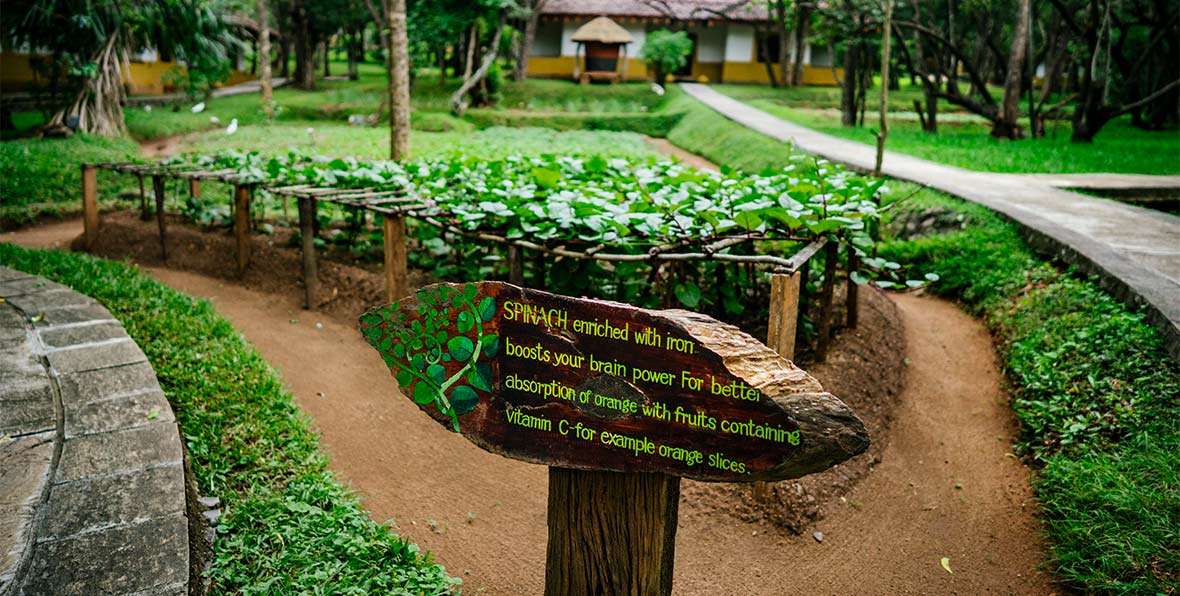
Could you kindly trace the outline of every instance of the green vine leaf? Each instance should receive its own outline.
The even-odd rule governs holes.
[[[467,379],[469,384],[473,387],[482,391],[489,392],[492,390],[492,374],[489,365],[485,362],[479,362],[475,368],[468,373]]]
[[[457,336],[450,339],[447,343],[448,350],[453,359],[460,361],[465,361],[471,358],[474,351],[474,344],[471,339],[465,336]]]
[[[419,381],[414,387],[412,399],[418,404],[425,405],[434,402],[439,394],[439,391],[433,386]]]
[[[478,393],[473,389],[465,385],[458,385],[452,388],[451,395],[451,404],[455,413],[461,415],[471,412],[478,405],[479,399]]]
[[[488,358],[494,358],[498,352],[499,340],[499,336],[495,334],[487,334],[481,340],[483,355]]]
[[[479,314],[483,322],[488,322],[492,320],[495,314],[496,309],[494,297],[484,297],[479,306]]]

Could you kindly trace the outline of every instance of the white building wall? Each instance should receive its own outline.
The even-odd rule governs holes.
[[[646,33],[645,25],[642,23],[627,23],[620,25],[626,29],[633,39],[631,43],[626,45],[626,53],[629,58],[637,58],[642,50],[645,41]]]
[[[725,47],[723,56],[725,61],[734,62],[752,62],[755,58],[754,49],[755,37],[754,28],[746,25],[731,25],[726,28]]]
[[[586,21],[578,20],[580,21],[564,21],[561,39],[561,56],[575,56],[578,44],[572,40],[574,34]]]
[[[713,25],[715,26],[696,29],[697,37],[696,61],[707,63],[719,63],[725,61],[727,53],[727,42],[726,27],[722,25]]]

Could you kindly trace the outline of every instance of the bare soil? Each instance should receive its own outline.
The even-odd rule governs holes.
[[[685,482],[677,544],[675,583],[677,594],[1047,594],[1060,592],[1038,568],[1044,552],[1027,469],[1008,451],[1015,429],[990,339],[982,325],[948,302],[914,295],[885,296],[865,291],[861,329],[842,334],[828,364],[810,367],[825,386],[850,403],[867,422],[876,444],[868,454],[826,473],[777,485],[766,502],[754,501],[746,487]],[[382,362],[355,331],[354,315],[382,297],[377,273],[321,260],[321,286],[338,290],[320,312],[302,311],[297,253],[256,241],[255,264],[241,281],[232,274],[230,237],[172,225],[168,268],[160,268],[159,247],[151,225],[129,215],[105,217],[98,253],[108,257],[131,257],[164,283],[211,301],[276,368],[322,436],[333,470],[360,493],[376,520],[395,519],[401,531],[465,581],[465,594],[540,594],[544,574],[546,469],[486,453],[422,415],[411,401],[402,398]],[[80,232],[80,222],[74,221],[0,235],[0,240],[33,246],[60,245]],[[897,398],[888,396],[889,372],[902,369]],[[939,564],[948,557],[952,574]]]

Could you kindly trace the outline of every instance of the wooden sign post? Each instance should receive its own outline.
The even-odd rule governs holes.
[[[820,471],[866,450],[870,439],[856,415],[808,374],[735,327],[693,312],[646,310],[619,303],[565,297],[497,282],[429,285],[410,298],[368,311],[360,319],[361,331],[393,371],[404,394],[437,421],[492,453],[550,466],[549,523],[546,589],[547,595],[612,594],[641,596],[670,594],[680,477],[723,482],[777,481]]]

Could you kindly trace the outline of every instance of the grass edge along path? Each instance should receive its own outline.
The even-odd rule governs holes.
[[[1043,509],[1051,568],[1065,584],[1092,594],[1180,595],[1180,452],[1180,366],[1164,352],[1162,335],[1145,320],[1143,313],[1127,307],[1100,288],[1097,282],[1056,268],[1036,255],[1020,236],[1016,226],[986,208],[931,190],[923,190],[886,215],[886,219],[934,206],[968,216],[964,229],[922,238],[888,240],[882,247],[882,255],[920,270],[937,273],[941,279],[929,290],[960,300],[971,313],[982,316],[994,336],[1021,431],[1016,447],[1037,469],[1033,486]],[[751,171],[782,166],[792,148],[733,122],[687,97],[683,119],[667,136],[672,143],[721,165]],[[913,184],[894,182],[885,202],[893,202],[917,189]]]
[[[192,461],[199,492],[222,499],[223,508],[212,571],[212,594],[252,594],[301,593],[431,595],[449,593],[459,584],[417,546],[395,535],[391,525],[374,522],[353,493],[334,479],[307,417],[300,412],[274,370],[207,302],[188,297],[150,278],[131,265],[74,253],[31,250],[0,242],[0,264],[62,283],[101,302],[119,320],[147,355],[174,410]]]

